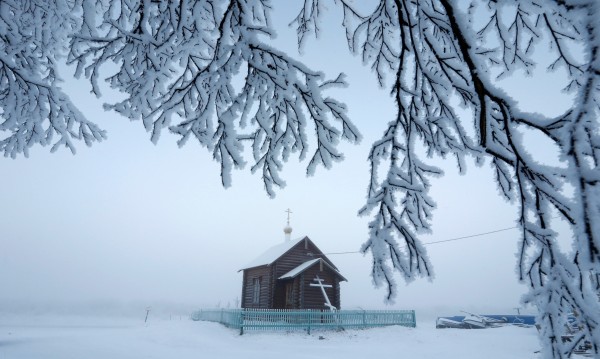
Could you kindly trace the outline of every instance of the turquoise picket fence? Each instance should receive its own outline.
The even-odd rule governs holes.
[[[311,330],[328,329],[336,329],[365,328],[396,325],[410,327],[416,327],[415,310],[346,310],[332,311],[310,310],[262,309],[211,309],[195,311],[191,316],[192,320],[217,322],[231,328],[239,329],[241,334],[249,330],[263,331],[268,330],[305,330],[310,334]]]

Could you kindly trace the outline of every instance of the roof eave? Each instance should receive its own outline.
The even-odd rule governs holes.
[[[340,277],[341,281],[348,281],[338,270],[335,266],[332,265],[322,258],[319,258],[319,261],[316,261],[302,270],[295,274],[295,275],[286,277],[285,274],[277,279],[280,280],[293,279],[303,273],[307,270],[312,267],[316,264],[320,262],[323,263],[333,271],[336,275]]]

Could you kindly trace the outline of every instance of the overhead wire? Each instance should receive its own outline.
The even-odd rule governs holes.
[[[520,226],[512,226],[514,227],[509,227],[495,230],[486,232],[483,232],[475,234],[452,238],[443,240],[428,242],[422,244],[424,245],[429,245],[442,243],[456,241],[476,237],[497,233],[514,229],[518,228]],[[360,251],[348,251],[344,252],[337,252],[323,253],[326,255],[337,255],[348,254],[363,253]]]

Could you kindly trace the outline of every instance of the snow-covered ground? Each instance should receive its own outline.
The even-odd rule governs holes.
[[[391,327],[363,330],[351,330],[339,332],[316,332],[310,335],[301,332],[287,333],[263,333],[253,332],[240,336],[238,332],[214,323],[190,321],[186,318],[169,320],[149,319],[145,325],[142,319],[28,316],[24,317],[0,317],[0,359],[75,359],[168,358],[178,359],[219,358],[251,359],[286,358],[408,358],[459,358],[463,359],[538,358],[539,346],[534,328],[509,327],[481,330],[435,329],[433,321],[419,322],[417,328]]]

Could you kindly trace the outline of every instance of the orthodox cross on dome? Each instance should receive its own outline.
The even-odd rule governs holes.
[[[292,212],[289,208],[285,211],[287,214],[287,225],[289,228],[290,224],[290,215]]]
[[[290,225],[290,215],[292,212],[289,208],[285,211],[287,214],[287,224],[285,228],[284,227],[285,239],[286,242],[290,240],[291,236],[292,229]]]

